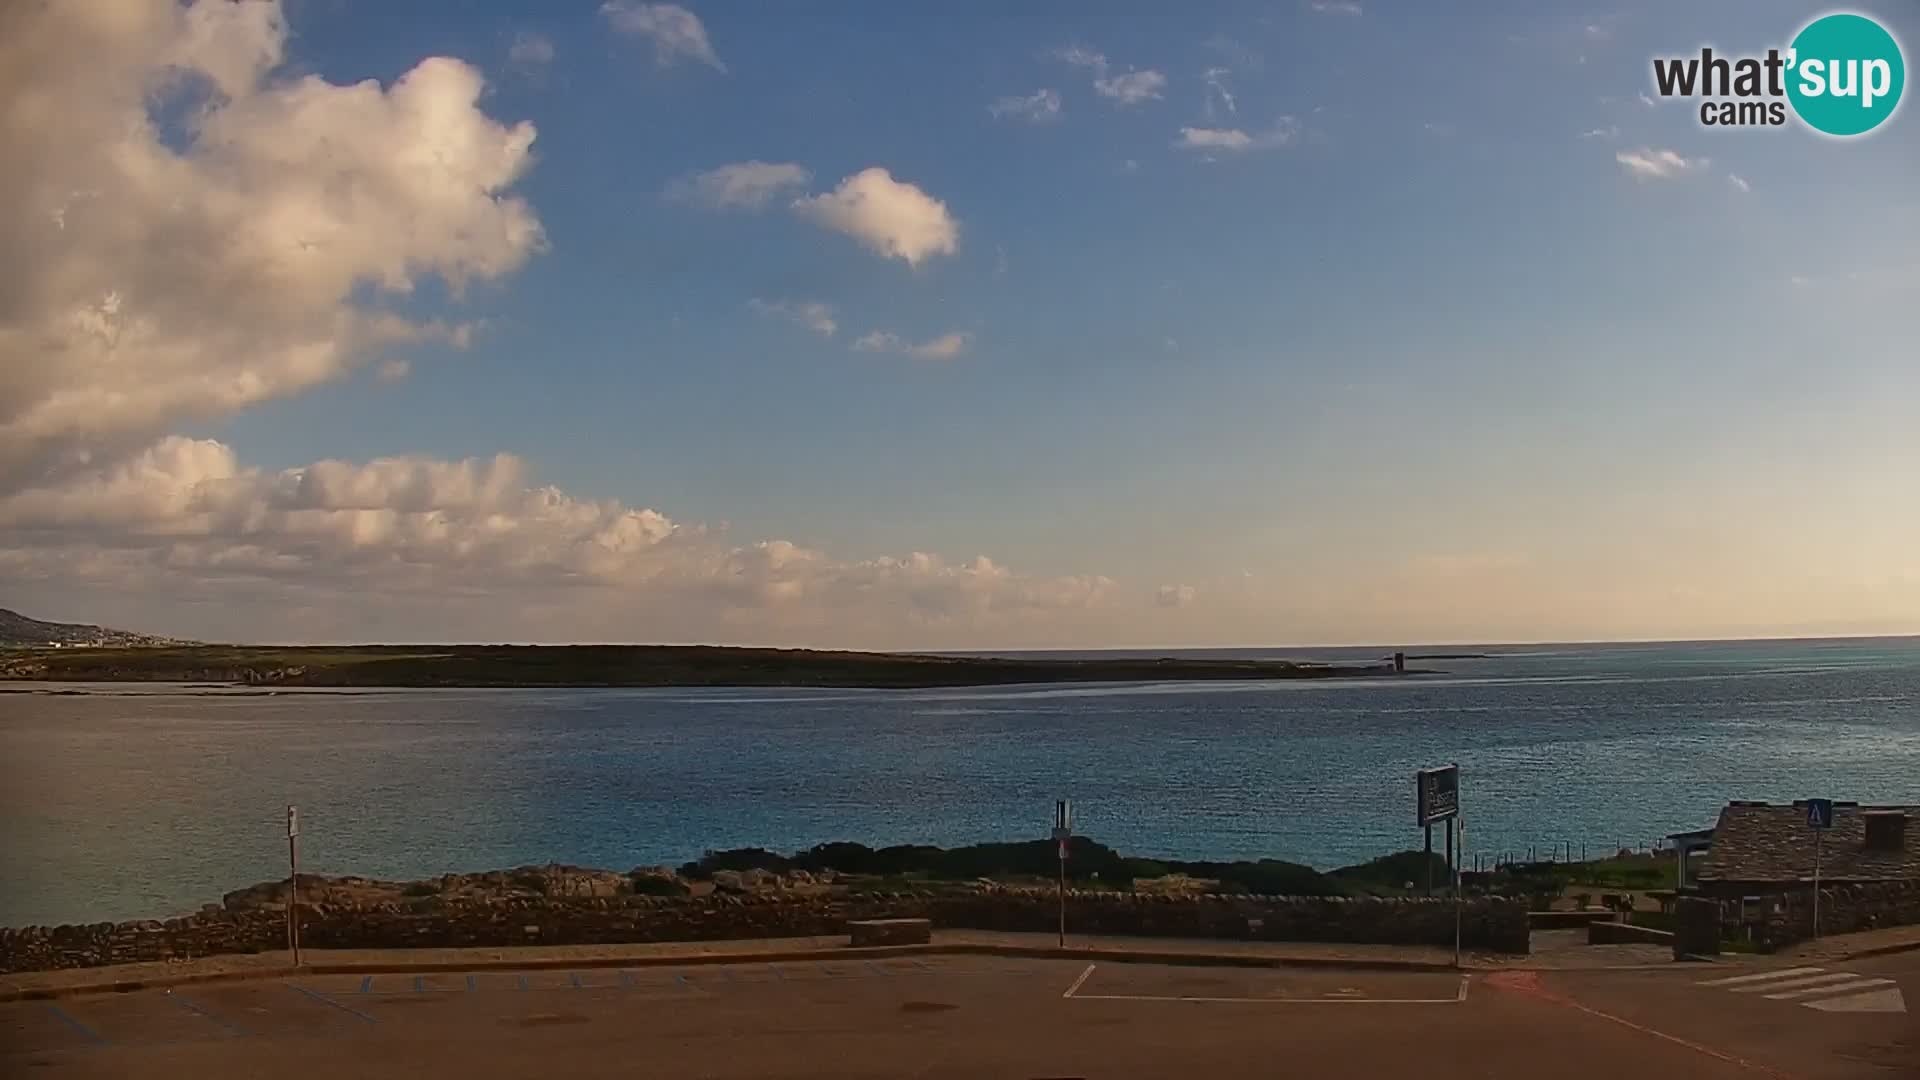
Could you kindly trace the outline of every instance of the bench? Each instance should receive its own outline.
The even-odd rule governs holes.
[[[931,940],[931,920],[924,918],[895,918],[891,919],[849,920],[850,946],[859,947],[929,944]]]

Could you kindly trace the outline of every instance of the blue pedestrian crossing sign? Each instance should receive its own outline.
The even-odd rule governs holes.
[[[1816,830],[1831,829],[1833,822],[1833,801],[1828,799],[1808,799],[1806,803],[1806,819],[1809,827]]]

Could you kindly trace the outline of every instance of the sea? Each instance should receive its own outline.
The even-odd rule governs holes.
[[[1711,825],[1726,800],[1824,798],[1920,803],[1920,637],[1593,645],[1453,646],[1428,651],[1484,656],[1408,661],[1437,675],[1314,681],[1044,685],[935,690],[669,689],[261,691],[170,685],[87,684],[0,695],[1,926],[170,917],[218,900],[224,891],[287,874],[286,806],[299,806],[301,871],[401,879],[553,861],[617,869],[690,860],[709,850],[754,846],[789,852],[830,840],[948,845],[1046,837],[1058,798],[1072,800],[1076,831],[1129,854],[1212,859],[1279,858],[1328,869],[1423,844],[1414,809],[1414,773],[1425,766],[1459,765],[1464,866],[1506,857],[1583,857],[1657,845],[1668,833]],[[1386,648],[1043,654],[1272,657],[1332,662],[1377,661]]]

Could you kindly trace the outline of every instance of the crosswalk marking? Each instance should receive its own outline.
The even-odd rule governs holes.
[[[1737,994],[1757,995],[1769,1000],[1788,1001],[1803,1007],[1830,1012],[1905,1013],[1906,1005],[1900,989],[1891,979],[1845,971],[1832,971],[1816,967],[1798,967],[1703,981],[1696,984]]]
[[[1852,995],[1844,998],[1803,1003],[1804,1007],[1832,1012],[1904,1013],[1906,1009],[1901,991],[1897,988],[1882,990]]]
[[[1857,974],[1845,973],[1829,973],[1820,975],[1804,976],[1788,979],[1779,979],[1736,987],[1728,987],[1730,991],[1736,993],[1765,993],[1790,987],[1816,987],[1822,984],[1836,983],[1859,978]]]
[[[1776,971],[1706,981],[1698,984],[1704,986],[1727,986],[1800,975],[1820,973],[1823,969],[1815,967],[1811,968],[1793,968]]]
[[[1763,995],[1771,1000],[1782,1000],[1811,995],[1830,995],[1893,985],[1892,980],[1871,978],[1865,978],[1841,983],[1784,991],[1786,992]]]

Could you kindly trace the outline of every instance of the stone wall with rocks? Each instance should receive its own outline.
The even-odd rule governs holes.
[[[859,893],[835,896],[749,895],[496,898],[480,901],[433,897],[368,905],[299,905],[302,945],[318,949],[603,944],[842,935],[850,918],[926,917],[938,928],[1047,932],[1057,929],[1057,898],[1051,891],[991,887],[962,892]],[[1126,893],[1069,891],[1067,915],[1070,933],[1247,940],[1452,945],[1455,909],[1447,901],[1309,898],[1242,895],[1162,896]],[[285,910],[209,908],[198,914],[160,921],[0,930],[0,973],[263,952],[286,947]],[[1519,953],[1528,951],[1528,924],[1524,901],[1478,897],[1465,904],[1461,938],[1467,947]]]
[[[1920,924],[1920,880],[1823,886],[1820,891],[1819,928],[1822,935],[1840,934],[1888,927]],[[1760,912],[1753,926],[1754,941],[1763,948],[1775,949],[1811,938],[1815,929],[1811,887],[1762,899]],[[1721,916],[1722,925],[1738,925],[1742,919],[1741,901],[1726,901]]]

